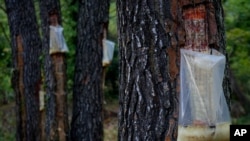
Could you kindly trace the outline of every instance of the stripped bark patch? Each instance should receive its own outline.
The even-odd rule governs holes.
[[[185,28],[186,34],[186,38],[185,47],[183,48],[190,49],[196,51],[207,51],[208,49],[208,34],[206,20],[205,21],[206,15],[206,9],[204,4],[200,4],[200,5],[190,7],[183,9],[184,26]]]
[[[17,35],[16,37],[17,49],[17,59],[16,57],[17,67],[18,73],[16,77],[18,77],[18,88],[19,86],[17,93],[18,100],[16,101],[19,103],[17,103],[20,107],[20,109],[18,109],[19,114],[21,122],[17,122],[21,124],[17,126],[22,126],[20,127],[19,128],[23,139],[25,140],[26,138],[25,130],[21,130],[21,129],[25,129],[26,124],[26,120],[27,114],[25,108],[26,110],[25,101],[25,95],[24,90],[25,92],[24,81],[24,56],[23,58],[24,51],[22,39],[21,35]]]
[[[179,74],[179,70],[176,64],[177,56],[176,57],[176,52],[174,48],[169,48],[168,47],[167,52],[169,56],[169,67],[170,65],[169,70],[169,72],[171,80],[172,80],[176,79],[178,74]]]

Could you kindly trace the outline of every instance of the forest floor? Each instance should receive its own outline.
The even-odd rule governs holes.
[[[16,120],[15,109],[15,104],[13,103],[11,103],[6,105],[0,106],[0,141],[15,141]],[[113,101],[111,102],[107,102],[104,106],[104,141],[117,141],[118,121],[117,117],[118,109],[118,103],[117,101]],[[70,109],[69,111],[69,115],[73,115],[70,113],[71,111]]]
[[[15,131],[16,123],[15,106],[14,102],[9,104],[0,106],[0,141],[15,141]],[[119,105],[117,100],[113,100],[113,101],[106,102],[106,104],[104,104],[104,141],[117,141],[118,124],[118,120],[117,117]],[[232,118],[232,124],[241,124],[250,125],[250,113],[245,113],[247,114],[241,115],[242,116],[236,118]],[[69,116],[71,116],[72,108],[72,106],[69,106]],[[71,119],[71,117],[68,118]]]

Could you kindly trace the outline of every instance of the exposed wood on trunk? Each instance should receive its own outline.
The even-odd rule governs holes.
[[[68,136],[68,119],[67,108],[66,91],[66,76],[65,57],[64,53],[58,53],[52,55],[52,63],[54,75],[56,81],[55,96],[56,109],[55,110],[55,122],[56,122],[55,126],[52,127],[51,135],[53,139],[51,140],[55,140],[66,141]]]
[[[180,85],[179,78],[180,56],[180,49],[190,45],[194,45],[198,39],[199,46],[203,44],[204,48],[195,50],[205,50],[211,47],[215,48],[226,55],[225,48],[225,44],[223,20],[223,12],[220,0],[213,1],[207,0],[163,0],[149,1],[145,0],[139,1],[135,1],[132,3],[120,0],[117,0],[118,14],[118,27],[120,59],[120,102],[119,125],[119,140],[158,140],[175,141],[177,138],[178,112]],[[225,71],[224,88],[225,95],[229,98],[229,84],[227,71]],[[202,32],[196,30],[195,20],[202,19],[203,27],[199,27]],[[204,37],[195,39],[193,35],[189,36],[188,33],[190,30],[195,34]],[[185,23],[192,23],[193,29],[185,27]],[[194,17],[195,14],[200,18]]]
[[[17,7],[18,3],[14,3],[11,1],[5,1],[8,17],[10,29],[11,36],[12,58],[12,66],[14,69],[12,77],[12,86],[14,90],[15,94],[16,106],[16,133],[16,140],[18,141],[22,141],[22,139],[26,140],[25,127],[23,126],[27,123],[24,123],[25,119],[22,119],[25,117],[25,113],[24,96],[24,92],[23,90],[24,88],[20,86],[20,82],[21,83],[23,87],[23,62],[23,54],[21,53],[23,50],[20,33],[19,34],[18,28],[17,30],[20,21],[19,20],[20,16],[18,16],[18,11]],[[22,58],[22,61],[17,61]],[[19,44],[19,48],[18,50],[18,45],[16,44]],[[13,9],[15,10],[10,10]]]
[[[21,127],[18,127],[22,130],[20,131],[19,129],[19,131],[22,137],[19,138],[23,138],[21,139],[26,140],[26,134],[24,128],[25,130],[26,120],[26,109],[25,105],[24,86],[24,55],[22,40],[20,35],[18,35],[17,37],[16,35],[17,51],[17,58],[16,63],[17,61],[18,78],[18,85],[17,92],[16,96],[19,97],[16,99],[19,99],[18,105],[21,107],[18,109],[19,113],[17,117],[17,118],[21,118],[18,120],[21,120]]]
[[[41,51],[41,42],[39,36],[35,14],[34,4],[32,0],[21,0],[19,1],[7,0],[5,1],[10,27],[12,47],[12,56],[14,71],[12,81],[13,86],[15,90],[16,95],[17,117],[17,133],[16,140],[21,141],[27,140],[38,141],[40,140],[40,136],[39,99],[39,88],[41,80],[40,71],[40,64],[39,59]],[[24,68],[18,68],[22,66]]]
[[[40,12],[42,20],[43,44],[43,50],[45,54],[45,73],[46,91],[47,103],[46,101],[47,106],[46,113],[46,140],[57,141],[55,140],[65,141],[69,140],[69,131],[67,105],[66,82],[66,54],[62,53],[49,54],[50,29],[49,28],[50,25],[55,26],[62,25],[61,13],[60,8],[60,1],[56,0],[50,0],[48,1],[40,1]]]
[[[194,7],[190,7],[183,9],[184,27],[184,28],[186,32],[186,41],[185,46],[184,48],[196,51],[208,51],[208,36],[207,31],[208,33],[207,26],[205,19],[206,11],[204,4],[201,4]]]

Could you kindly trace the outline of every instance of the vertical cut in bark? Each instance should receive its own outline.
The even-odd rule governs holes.
[[[45,63],[44,67],[45,71],[46,93],[47,100],[46,102],[47,106],[46,113],[46,140],[51,140],[55,141],[57,140],[64,141],[69,140],[69,133],[67,105],[66,84],[66,57],[65,53],[57,52],[59,53],[50,54],[50,30],[49,25],[56,26],[62,25],[61,18],[60,5],[60,1],[56,0],[48,0],[46,1],[40,1],[40,12],[42,20],[43,44],[43,50],[45,54]]]
[[[17,1],[11,0],[6,0],[5,2],[7,10],[8,18],[10,26],[11,37],[12,43],[12,58],[14,70],[12,81],[12,84],[15,90],[16,95],[17,117],[17,133],[16,140],[21,141],[27,140],[38,141],[40,140],[40,135],[39,96],[39,88],[41,80],[40,69],[40,63],[39,59],[41,51],[41,41],[39,35],[35,12],[34,4],[32,0],[21,0]]]
[[[131,140],[160,140],[173,141],[177,139],[177,133],[179,101],[180,84],[179,79],[180,57],[180,48],[191,45],[201,46],[200,50],[204,50],[207,48],[214,48],[225,54],[225,35],[223,21],[223,12],[220,0],[211,1],[209,0],[182,0],[178,1],[174,0],[159,0],[151,1],[147,0],[135,1],[129,1],[117,0],[118,20],[118,33],[120,64],[120,74],[119,78],[120,84],[120,92],[119,133],[118,137],[120,141]],[[229,99],[229,85],[227,69],[226,68],[224,83],[224,93]],[[194,34],[192,29],[187,28],[190,24],[193,28],[197,28],[193,19],[200,21],[199,31]],[[200,14],[191,15],[196,12]]]

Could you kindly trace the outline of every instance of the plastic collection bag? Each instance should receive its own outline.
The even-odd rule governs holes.
[[[225,64],[226,60],[224,55],[215,50],[211,50],[212,54],[203,52],[204,53],[183,49],[181,49],[181,65],[180,76],[181,86],[180,101],[179,118],[178,137],[177,141],[229,141],[229,134],[230,116],[229,111],[223,91],[222,87],[222,83],[224,74]]]
[[[68,47],[67,47],[62,31],[63,33],[63,28],[60,26],[50,26],[50,49],[49,53],[51,54],[58,53],[63,53],[68,52]]]
[[[103,40],[103,55],[102,64],[104,67],[110,64],[113,58],[115,43],[111,41],[107,40]]]

